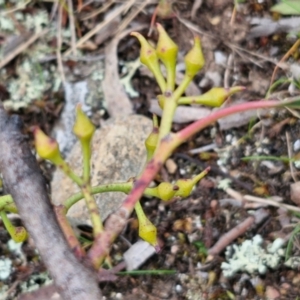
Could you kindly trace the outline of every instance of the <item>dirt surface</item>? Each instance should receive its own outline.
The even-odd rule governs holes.
[[[200,182],[187,199],[166,204],[156,199],[142,199],[143,206],[148,217],[157,227],[163,250],[147,261],[139,270],[175,270],[173,275],[119,275],[116,280],[100,284],[106,299],[298,299],[300,276],[298,270],[300,265],[295,262],[293,268],[284,264],[286,259],[299,257],[299,209],[300,199],[296,194],[291,201],[291,184],[298,182],[299,170],[296,163],[300,153],[299,139],[300,125],[298,112],[289,110],[272,111],[250,118],[238,125],[234,117],[228,121],[230,129],[223,130],[216,125],[206,129],[179,148],[157,177],[155,182],[168,181],[173,182],[180,178],[190,178],[208,166],[212,167],[209,175]],[[269,11],[275,1],[249,1],[239,4],[235,12],[233,1],[174,1],[171,14],[166,18],[156,17],[179,47],[179,69],[183,62],[183,56],[191,47],[193,34],[200,35],[206,62],[204,69],[197,75],[194,81],[201,94],[214,86],[244,86],[248,89],[230,98],[226,104],[265,98],[280,100],[299,95],[296,69],[299,58],[299,47],[294,51],[272,77],[276,64],[297,41],[297,36],[283,31],[251,38],[251,19],[268,17],[275,21],[284,17]],[[41,286],[50,280],[41,276],[45,271],[31,240],[21,246],[23,257],[8,245],[9,237],[1,223],[0,232],[0,255],[2,262],[6,257],[12,261],[11,274],[0,282],[3,299],[15,299],[30,286]],[[225,276],[220,265],[229,260],[224,251],[227,245],[241,245],[247,240],[252,240],[258,233],[263,241],[258,248],[265,249],[278,238],[284,239],[283,254],[274,268],[267,267],[265,272],[241,270],[229,277]],[[45,42],[51,50],[41,65],[46,71],[55,66],[55,76],[62,76],[59,66],[61,62],[66,73],[74,71],[83,60],[105,54],[104,46],[116,35],[115,30],[107,29],[108,36],[97,34],[80,46],[82,55],[79,63],[73,56],[58,59],[55,50],[60,44],[62,56],[70,46],[70,39],[59,41],[56,36]],[[25,132],[31,137],[30,130],[33,125],[39,125],[49,134],[64,104],[63,88],[54,89],[49,87],[46,93],[20,109],[10,111],[20,115],[25,122]],[[101,12],[93,14],[103,5],[101,1],[85,1],[82,7],[74,0],[74,17],[76,21],[76,34],[77,40],[101,23],[118,4],[114,4]],[[140,68],[131,79],[132,87],[140,96],[130,98],[135,112],[151,117],[149,110],[150,102],[160,92],[156,82]],[[133,214],[126,229],[116,242],[110,256],[112,265],[116,267],[122,260],[122,254],[138,239],[136,218]],[[30,47],[3,66],[7,81],[0,81],[0,100],[5,101],[12,97],[7,82],[12,78],[18,78],[17,68],[30,51]],[[126,36],[118,45],[119,70],[121,75],[124,63],[138,58],[139,45],[135,38]],[[153,1],[134,16],[129,28],[145,27],[139,31],[146,37],[157,2]],[[40,10],[44,11],[48,19],[47,24],[56,23],[59,13],[51,2],[34,2],[19,12],[35,15]],[[100,126],[99,110],[103,110],[102,118],[110,117],[100,100],[96,105],[92,106],[93,121]],[[120,29],[125,19],[140,6],[141,2],[135,1],[134,5],[115,18]],[[59,30],[67,29],[70,22],[66,11],[62,11]],[[51,180],[53,167],[43,162],[41,166],[47,179]],[[0,34],[0,42],[4,48],[12,34],[2,30]],[[90,238],[89,229],[81,228],[85,243]],[[234,228],[238,231],[235,239],[224,235]],[[219,185],[230,179],[230,188],[221,189]],[[257,201],[247,201],[240,195],[252,195]],[[219,251],[214,251],[214,245],[222,240],[223,244]],[[255,264],[254,254],[249,250],[250,264]],[[173,131],[183,128],[185,124],[174,124]],[[14,3],[7,1],[5,9],[13,9]],[[154,30],[149,40],[157,41],[157,34]],[[264,215],[260,220],[254,222],[250,217]],[[267,259],[261,258],[258,264],[263,266]],[[243,231],[239,227],[250,219]],[[286,249],[288,241],[292,241],[288,253]],[[27,30],[19,24],[21,33]],[[274,81],[278,84],[269,90]],[[20,22],[12,17],[15,25]],[[293,206],[287,210],[285,204]],[[273,201],[266,204],[265,199]],[[295,229],[297,234],[290,235]],[[194,5],[199,2],[199,9]]]

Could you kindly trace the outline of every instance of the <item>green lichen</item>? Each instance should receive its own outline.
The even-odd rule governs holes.
[[[41,67],[41,65],[36,61],[27,57],[17,68],[17,78],[11,78],[7,83],[7,89],[10,94],[10,98],[4,101],[5,106],[10,109],[15,110],[26,107],[34,101],[37,100],[41,100],[44,96],[46,91],[48,91],[52,86],[54,76],[52,72]]]

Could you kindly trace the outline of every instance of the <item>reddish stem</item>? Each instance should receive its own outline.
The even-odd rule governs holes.
[[[59,206],[54,206],[54,210],[56,215],[57,220],[64,235],[70,247],[75,255],[79,260],[83,260],[85,256],[85,252],[83,248],[81,246],[69,222],[66,216],[66,211],[67,213],[65,206],[61,205],[57,205]]]
[[[200,120],[188,126],[184,129],[175,134],[169,134],[164,138],[161,141],[152,160],[147,165],[141,176],[135,183],[133,188],[130,193],[125,199],[121,207],[107,219],[104,232],[96,237],[93,245],[88,254],[89,259],[93,262],[94,267],[99,268],[110,248],[113,242],[123,229],[135,205],[139,200],[143,194],[143,193],[159,171],[163,164],[176,148],[194,134],[218,120],[232,114],[249,110],[275,107],[284,105],[281,102],[273,100],[269,100],[267,101],[256,101],[239,104],[231,107],[223,108]]]

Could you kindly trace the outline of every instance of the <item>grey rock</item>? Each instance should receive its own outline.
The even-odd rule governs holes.
[[[92,143],[92,151],[91,184],[95,186],[100,184],[126,181],[130,178],[139,174],[143,167],[146,160],[146,152],[144,142],[152,129],[152,121],[144,116],[136,115],[120,116],[106,122],[103,127],[95,132]],[[79,191],[79,188],[59,170],[56,170],[51,185],[52,197],[52,201],[54,205],[62,204],[70,196]],[[95,198],[100,211],[102,221],[113,211],[119,207],[126,195],[118,192],[111,192],[96,195]],[[89,215],[84,200],[80,200],[68,211],[68,217],[77,224],[86,224],[91,225]],[[82,169],[82,159],[80,143],[77,142],[67,157],[67,161],[76,174],[81,175]]]

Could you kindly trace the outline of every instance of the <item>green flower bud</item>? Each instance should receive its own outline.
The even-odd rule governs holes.
[[[170,64],[171,62],[174,66],[176,64],[176,60],[178,52],[178,47],[174,42],[169,36],[162,26],[158,23],[157,22],[157,27],[159,35],[159,37],[158,42],[156,48],[156,52],[160,60],[166,65]]]
[[[192,179],[179,179],[175,184],[178,188],[179,189],[175,192],[175,196],[182,197],[180,198],[185,198],[189,196],[190,195],[194,185]]]
[[[207,92],[203,94],[198,96],[182,97],[179,99],[178,104],[198,104],[205,105],[213,107],[220,107],[229,96],[237,92],[244,90],[245,88],[241,86],[237,86],[235,87],[229,88],[215,87],[211,89]]]
[[[191,193],[193,188],[196,184],[199,181],[209,172],[210,168],[211,167],[207,167],[204,171],[199,174],[192,179],[179,179],[175,184],[178,188],[178,189],[175,194],[175,196],[178,196],[184,198],[188,197]]]
[[[176,188],[174,191],[174,187],[171,183],[167,182],[163,182],[159,184],[157,188],[157,191],[160,199],[164,201],[168,201],[172,199],[174,196],[176,192]]]
[[[1,218],[6,229],[10,235],[13,240],[18,243],[22,242],[26,240],[28,236],[27,232],[24,227],[16,227],[11,223],[6,214],[4,211],[1,211],[0,214]]]
[[[28,234],[25,228],[23,227],[15,227],[15,230],[13,234],[11,234],[12,239],[17,243],[19,243],[23,242],[28,238]]]
[[[166,85],[166,83],[163,76],[159,65],[158,58],[156,51],[148,42],[142,35],[136,32],[132,32],[131,35],[135,36],[139,41],[141,45],[140,56],[140,60],[153,74],[162,91],[165,91]]]
[[[95,131],[95,127],[90,120],[81,109],[81,105],[77,105],[76,110],[76,118],[75,123],[73,129],[74,134],[76,135],[78,139],[85,141],[90,141]]]
[[[156,227],[152,224],[146,216],[141,206],[140,202],[137,202],[135,206],[135,212],[136,212],[139,224],[139,237],[146,241],[153,246],[158,250],[159,249],[159,245],[157,239],[157,231]]]
[[[195,36],[194,41],[194,45],[192,49],[188,52],[184,59],[185,60],[186,70],[186,74],[189,78],[193,78],[203,67],[205,63],[205,60],[202,52],[200,38],[197,36]]]
[[[155,119],[154,121],[153,128],[151,133],[149,135],[145,141],[145,145],[147,153],[147,161],[148,161],[152,158],[154,153],[156,149],[157,144],[159,135],[159,129],[157,124],[154,123],[157,123],[157,117],[155,122]]]
[[[35,144],[35,147],[38,154],[41,158],[49,160],[54,163],[59,162],[62,160],[61,154],[60,153],[58,144],[55,139],[48,137],[40,128],[36,127],[35,127],[33,131]]]
[[[178,52],[178,47],[169,36],[164,29],[160,24],[157,24],[157,28],[159,33],[159,37],[156,49],[156,52],[160,60],[162,61],[166,68],[167,72],[167,89],[173,92],[175,85],[175,84],[176,61]]]
[[[157,235],[157,230],[155,226],[145,217],[144,219],[143,217],[141,221],[139,218],[139,237],[146,241],[153,246],[156,247],[158,246]]]

